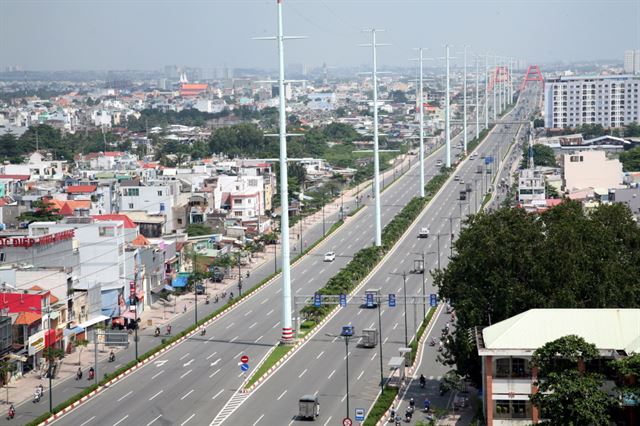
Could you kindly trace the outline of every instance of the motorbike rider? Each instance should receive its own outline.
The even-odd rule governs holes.
[[[425,387],[426,379],[423,374],[421,374],[419,380],[419,381],[421,388],[423,388]]]
[[[15,416],[15,408],[13,404],[11,405],[10,406],[8,412],[8,419],[13,419]]]
[[[206,334],[206,329],[203,327],[201,327],[200,331],[200,335],[203,336]]]
[[[157,338],[160,334],[160,332],[161,332],[159,327],[156,327],[156,328],[154,333]]]
[[[109,362],[114,362],[115,360],[115,355],[113,351],[114,350],[111,350],[109,356]]]
[[[83,373],[81,368],[79,367],[76,373],[76,380],[80,380],[82,377]]]

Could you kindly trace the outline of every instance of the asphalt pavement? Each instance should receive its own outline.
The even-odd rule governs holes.
[[[312,393],[319,397],[321,410],[319,425],[339,425],[344,417],[355,418],[355,408],[361,408],[368,412],[379,391],[380,371],[379,348],[363,348],[353,344],[349,346],[349,371],[347,376],[345,344],[341,338],[331,337],[326,334],[339,334],[343,325],[353,325],[357,335],[363,328],[378,327],[378,310],[361,307],[364,290],[368,288],[380,288],[383,295],[395,293],[397,303],[394,308],[386,304],[381,308],[383,341],[383,376],[389,375],[387,364],[391,356],[399,356],[399,348],[404,347],[414,334],[419,324],[423,308],[421,300],[417,305],[410,301],[422,295],[423,275],[408,273],[406,283],[409,303],[405,314],[401,297],[404,293],[402,273],[413,269],[413,261],[425,252],[427,269],[437,266],[439,260],[442,267],[446,265],[450,251],[451,230],[457,235],[460,224],[460,212],[464,215],[477,209],[472,197],[460,203],[459,194],[465,183],[481,176],[476,173],[476,166],[485,163],[479,155],[475,160],[466,160],[456,172],[461,180],[450,179],[384,261],[380,264],[371,278],[361,286],[358,297],[353,298],[304,345],[266,381],[248,396],[243,397],[223,425],[285,425],[298,424],[297,413],[298,397]],[[497,157],[500,151],[507,148],[515,136],[518,126],[497,124],[492,133],[476,152]],[[422,370],[431,383],[436,383],[447,369],[437,361],[432,349],[426,349]],[[417,238],[419,229],[426,226],[430,228],[431,236],[425,240]],[[431,277],[427,275],[425,294],[436,294]],[[448,318],[439,315],[434,328],[438,334]],[[349,377],[349,411],[347,407],[346,381]],[[509,114],[502,120],[507,121],[512,118]],[[441,239],[438,253],[438,234]],[[515,107],[516,114],[522,106]],[[532,95],[529,91],[523,98]]]

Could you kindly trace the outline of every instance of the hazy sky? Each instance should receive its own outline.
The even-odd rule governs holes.
[[[524,58],[529,62],[540,63],[562,60],[622,59],[624,49],[640,48],[640,0],[510,0],[494,1],[472,0],[284,0],[285,35],[307,35],[310,39],[290,41],[286,45],[286,62],[316,66],[325,62],[330,66],[346,66],[370,63],[370,50],[356,45],[370,41],[360,29],[368,27],[385,28],[387,33],[380,34],[379,41],[393,44],[378,50],[381,65],[405,65],[414,54],[410,49],[420,45],[431,50],[427,55],[442,56],[445,42],[460,47],[467,43],[472,51],[483,53],[489,51],[502,55]],[[276,32],[276,0],[0,0],[0,67],[17,64],[29,70],[108,69],[160,69],[167,64],[207,67],[228,65],[234,67],[273,67],[277,65],[276,42],[256,41],[250,37],[272,35]]]

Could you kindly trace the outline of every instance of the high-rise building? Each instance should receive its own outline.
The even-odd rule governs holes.
[[[640,74],[640,49],[636,49],[634,50],[626,50],[624,56],[624,72],[628,74]]]
[[[606,128],[617,127],[640,121],[640,106],[638,105],[640,84],[640,76],[568,76],[547,80],[545,84],[545,128],[557,128],[574,127],[585,124],[599,124]]]

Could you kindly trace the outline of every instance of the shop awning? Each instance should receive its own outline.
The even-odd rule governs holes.
[[[172,286],[175,288],[179,288],[186,287],[188,279],[188,277],[186,276],[178,276],[172,280]]]
[[[109,319],[110,317],[103,315],[99,315],[89,320],[77,325],[77,327],[79,327],[85,329],[91,326]]]
[[[15,325],[30,325],[42,319],[42,315],[38,313],[32,312],[22,312],[20,313],[19,313],[14,324]]]
[[[133,311],[125,311],[121,313],[121,317],[135,320],[136,318],[136,313]]]
[[[63,332],[64,336],[73,335],[75,335],[83,332],[84,330],[84,328],[78,326],[68,329],[64,329]]]

